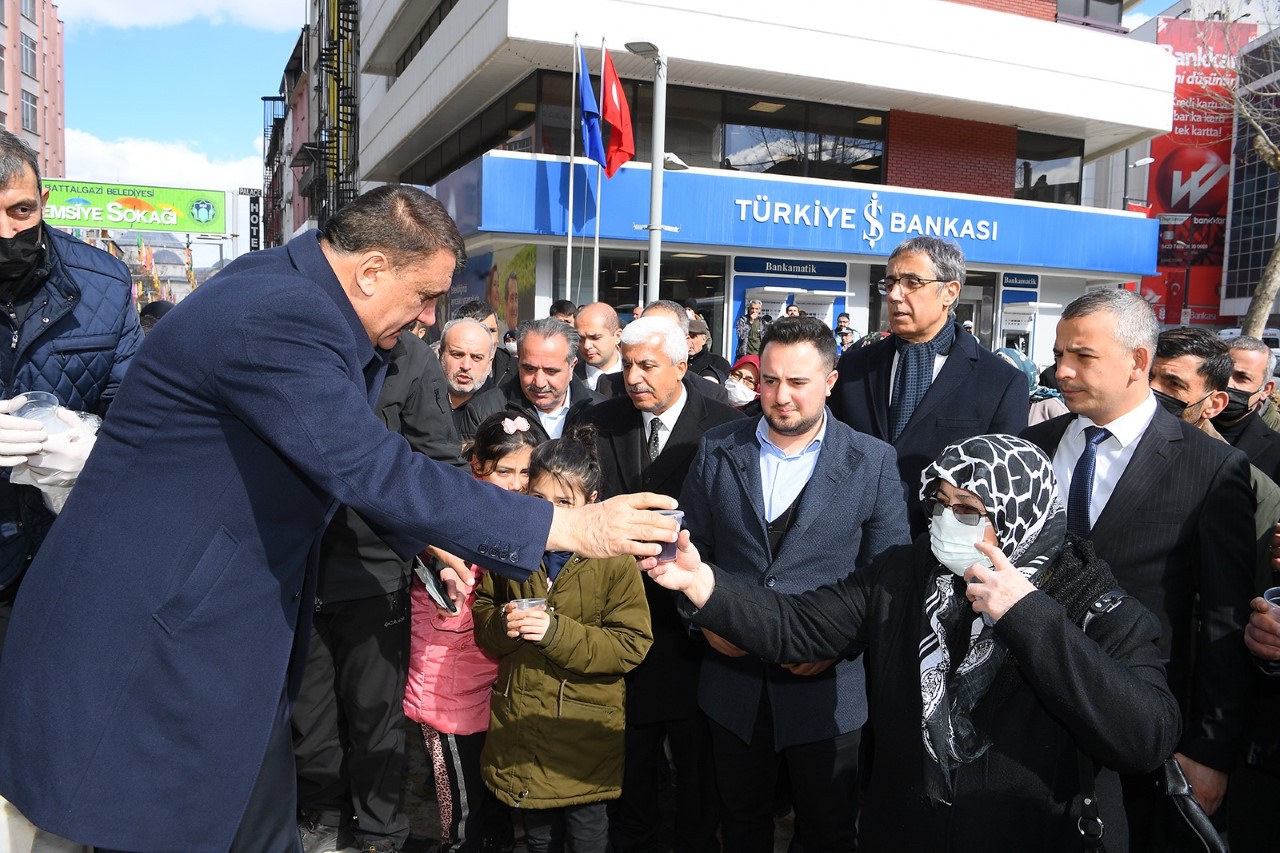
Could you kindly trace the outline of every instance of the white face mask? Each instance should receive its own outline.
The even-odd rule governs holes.
[[[504,342],[504,348],[514,357],[517,353],[517,343],[514,341]]]
[[[950,508],[943,508],[941,514],[933,516],[930,521],[931,550],[939,562],[958,576],[962,576],[969,566],[977,563],[993,569],[992,562],[974,547],[977,542],[982,541],[990,523],[984,518],[977,526],[969,526],[960,521]]]
[[[738,406],[744,405],[756,398],[756,393],[751,389],[735,379],[728,379],[724,385],[728,399],[731,405]]]

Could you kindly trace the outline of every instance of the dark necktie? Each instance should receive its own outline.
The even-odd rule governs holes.
[[[1068,531],[1086,538],[1091,532],[1090,511],[1091,495],[1095,471],[1098,445],[1112,435],[1107,429],[1095,426],[1085,427],[1086,445],[1074,469],[1071,482],[1067,508],[1068,522]]]
[[[647,448],[648,462],[651,463],[658,457],[660,450],[660,434],[661,422],[659,418],[655,417],[651,420],[651,425]]]

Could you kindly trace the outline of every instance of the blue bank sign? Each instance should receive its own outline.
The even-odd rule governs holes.
[[[664,234],[664,243],[750,248],[754,253],[821,252],[842,255],[887,256],[899,242],[916,235],[936,236],[958,243],[971,262],[1022,267],[1052,268],[1134,275],[1155,274],[1158,222],[1141,217],[1098,210],[914,191],[866,185],[759,176],[728,171],[692,170],[665,174],[663,223],[680,230]],[[435,187],[466,235],[483,232],[528,235],[565,235],[567,228],[569,163],[556,158],[493,152],[459,170]],[[603,239],[642,241],[646,233],[635,226],[648,224],[649,170],[642,165],[624,167],[611,179],[598,184],[594,164],[575,165],[573,233],[588,237],[595,232],[596,193],[602,190],[600,232]]]

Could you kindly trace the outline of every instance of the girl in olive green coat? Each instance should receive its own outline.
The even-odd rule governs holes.
[[[633,558],[589,559],[563,552],[547,552],[539,571],[520,584],[487,573],[479,586],[473,610],[479,645],[501,657],[499,675],[490,700],[490,727],[481,758],[484,781],[499,799],[522,810],[529,853],[555,853],[569,840],[576,853],[604,853],[607,841],[606,801],[619,796],[622,779],[624,736],[624,674],[641,663],[653,639],[641,576]],[[529,492],[566,507],[595,501],[601,475],[591,428],[579,428],[570,436],[538,446],[530,463]]]

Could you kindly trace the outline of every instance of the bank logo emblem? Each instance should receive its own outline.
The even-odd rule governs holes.
[[[213,203],[205,199],[201,199],[194,202],[190,209],[190,216],[198,223],[203,224],[207,224],[213,221],[216,217],[216,209]]]

